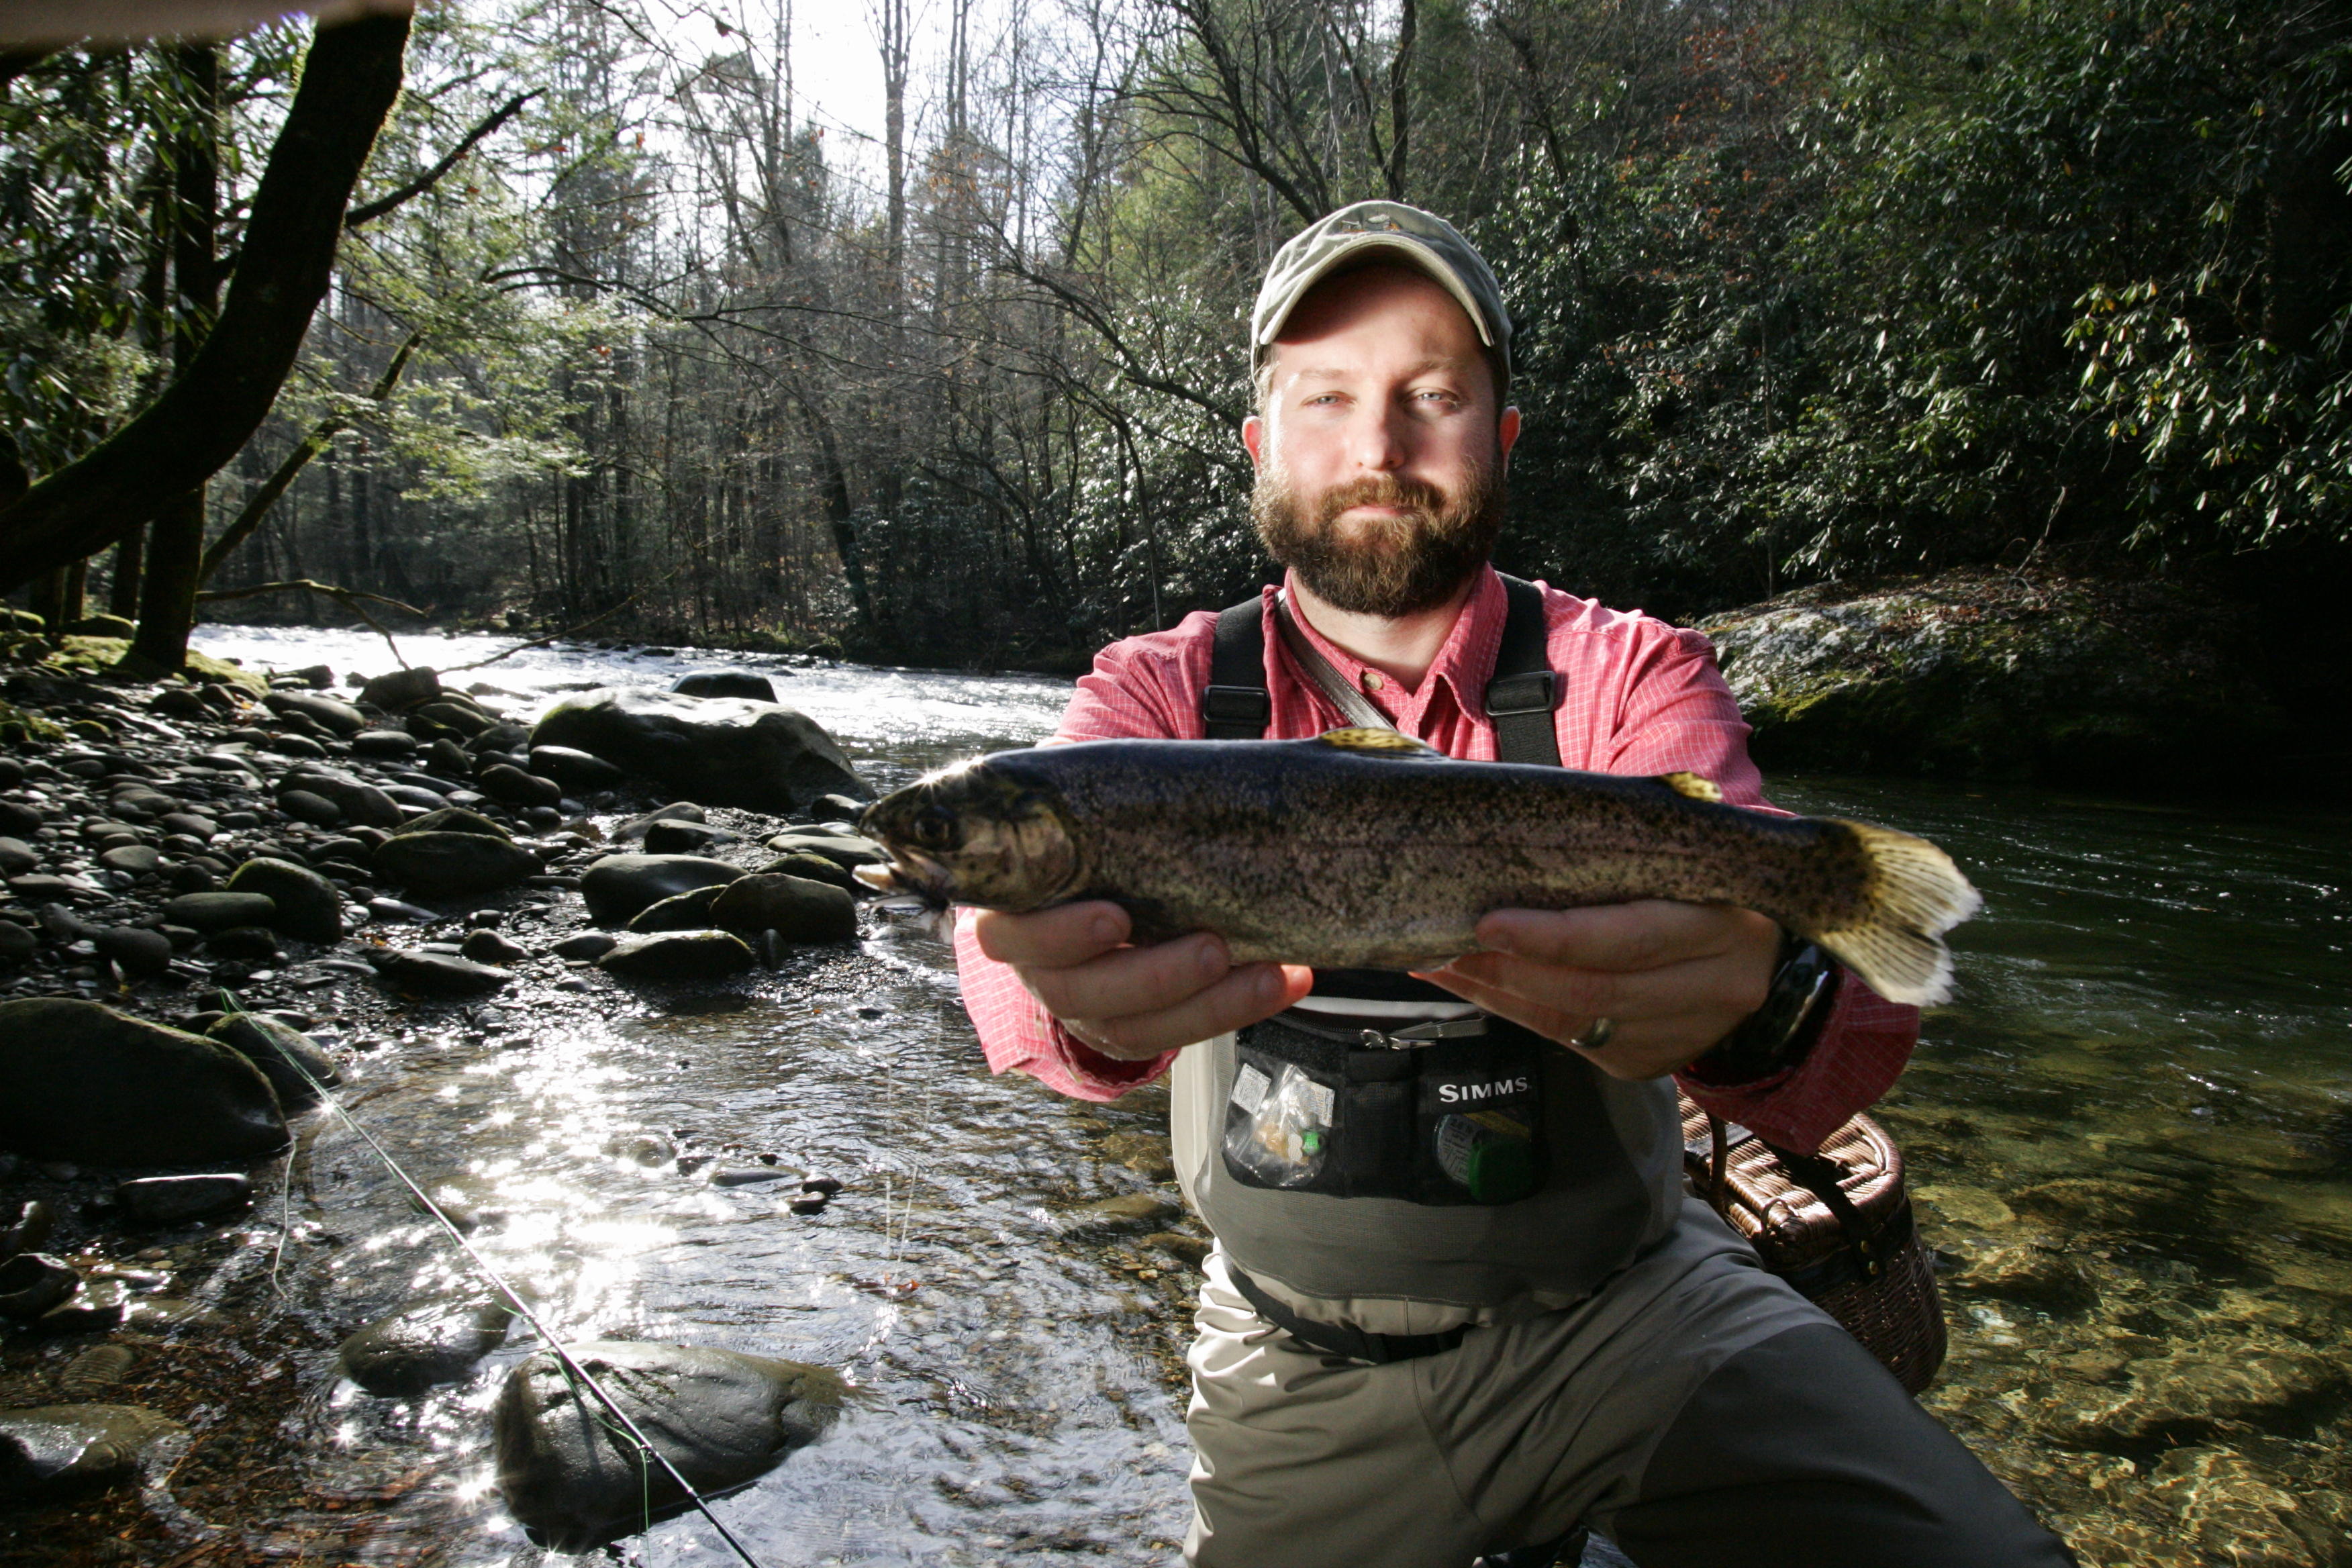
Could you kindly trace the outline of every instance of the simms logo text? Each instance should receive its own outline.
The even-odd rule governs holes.
[[[1529,1077],[1520,1076],[1512,1079],[1484,1083],[1461,1084],[1443,1083],[1437,1086],[1438,1099],[1442,1104],[1471,1103],[1507,1095],[1528,1092],[1532,1085]]]

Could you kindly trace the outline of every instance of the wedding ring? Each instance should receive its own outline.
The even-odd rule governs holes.
[[[1596,1018],[1585,1032],[1570,1042],[1575,1047],[1583,1050],[1597,1050],[1605,1047],[1615,1034],[1616,1025],[1612,1019],[1603,1016]]]

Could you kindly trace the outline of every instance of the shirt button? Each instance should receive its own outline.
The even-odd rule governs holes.
[[[1360,682],[1366,691],[1380,691],[1385,684],[1381,676],[1377,670],[1368,669],[1361,674]]]

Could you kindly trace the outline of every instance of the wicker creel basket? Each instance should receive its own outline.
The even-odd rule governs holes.
[[[1756,1248],[1764,1264],[1842,1323],[1914,1394],[1927,1388],[1945,1357],[1947,1334],[1929,1255],[1916,1231],[1898,1149],[1882,1126],[1858,1114],[1834,1131],[1816,1154],[1803,1155],[1771,1146],[1745,1128],[1712,1117],[1685,1096],[1681,1100],[1686,1175],[1692,1187]]]

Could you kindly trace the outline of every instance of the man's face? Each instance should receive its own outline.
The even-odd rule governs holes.
[[[1258,468],[1251,509],[1265,544],[1318,597],[1346,612],[1397,617],[1444,605],[1492,552],[1502,515],[1504,460],[1519,427],[1517,409],[1497,410],[1494,384],[1475,327],[1458,303],[1434,280],[1410,268],[1382,264],[1319,284],[1294,311],[1269,353],[1271,385],[1260,416],[1246,422],[1242,435]]]

